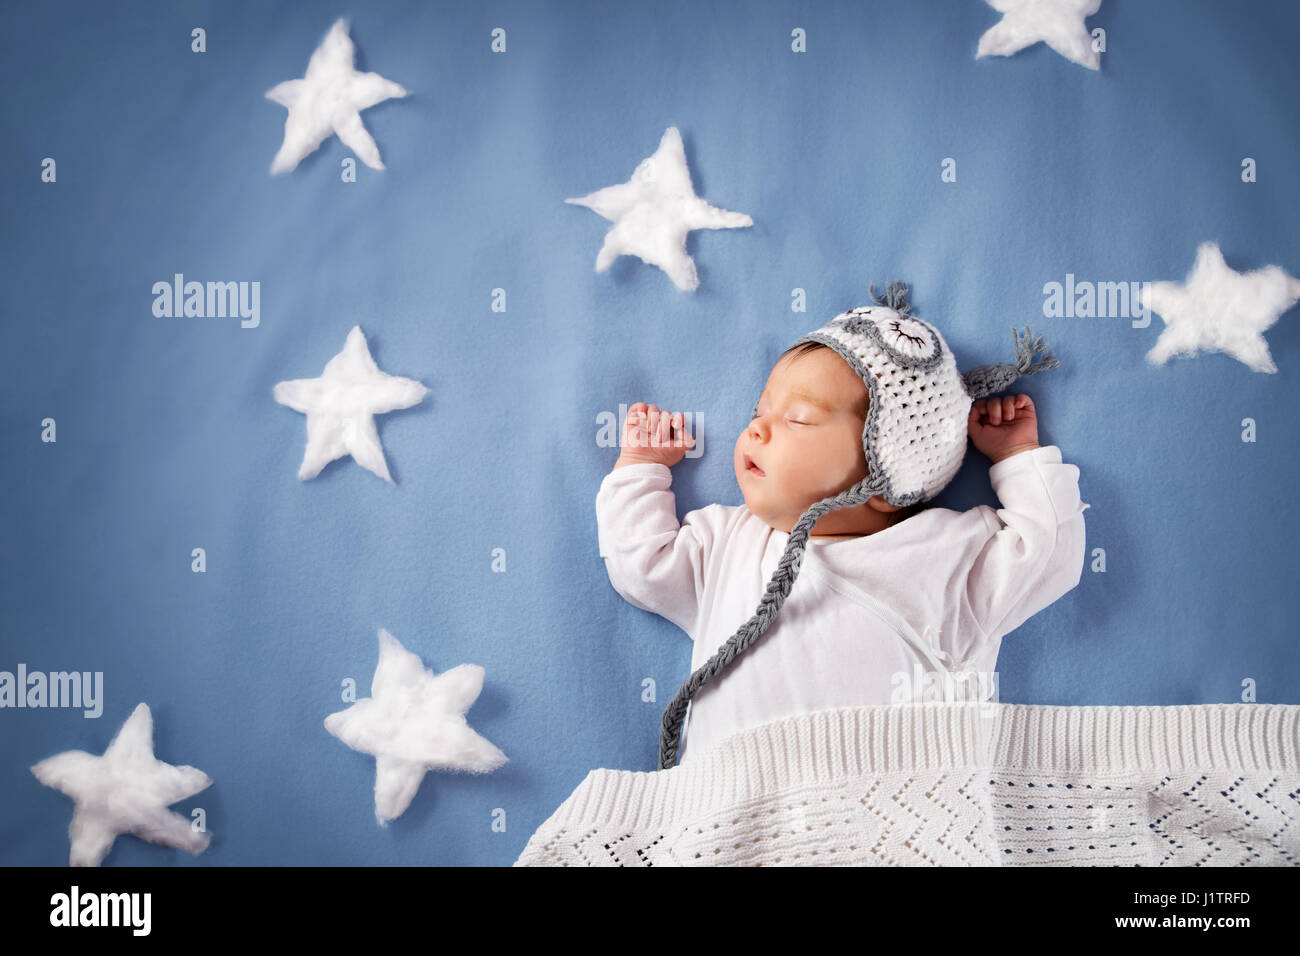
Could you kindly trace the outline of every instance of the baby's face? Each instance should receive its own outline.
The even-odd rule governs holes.
[[[800,516],[813,504],[844,490],[869,474],[861,442],[869,396],[868,388],[843,359],[829,348],[785,356],[774,366],[758,404],[756,415],[740,435],[735,446],[734,467],[748,509],[772,527],[789,533]]]

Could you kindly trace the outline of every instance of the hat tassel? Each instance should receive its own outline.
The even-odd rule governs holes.
[[[1036,362],[1034,357],[1047,348],[1041,333],[1034,339],[1027,325],[1022,338],[1013,326],[1012,330],[1015,337],[1016,359],[1014,364],[997,364],[981,366],[966,373],[963,378],[972,399],[980,399],[1006,390],[1019,378],[1045,370],[1059,367],[1059,362],[1050,352]]]

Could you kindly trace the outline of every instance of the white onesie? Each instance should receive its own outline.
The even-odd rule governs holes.
[[[992,676],[1002,637],[1079,584],[1085,555],[1085,528],[1076,465],[1064,463],[1057,445],[1025,450],[989,467],[990,482],[1003,508],[981,505],[963,512],[933,506],[879,532],[855,538],[811,540],[790,593],[768,630],[721,674],[698,691],[689,705],[679,760],[682,764],[731,734],[788,716],[835,707],[899,702],[898,688],[918,689],[917,675],[969,671]],[[596,499],[599,549],[614,589],[632,605],[665,616],[693,638],[692,673],[753,616],[789,540],[742,506],[711,505],[689,512],[679,526],[668,466],[650,463],[615,468],[603,480]],[[660,701],[665,706],[681,680]]]

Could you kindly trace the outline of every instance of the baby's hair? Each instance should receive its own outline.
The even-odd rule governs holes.
[[[791,347],[782,354],[781,358],[792,355],[801,355],[821,349],[835,351],[828,346],[819,342],[804,342]],[[870,408],[870,395],[864,383],[864,395],[855,407],[855,414],[862,416],[864,428]],[[904,520],[911,517],[915,514],[930,507],[930,502],[924,501],[915,503],[902,509],[901,514],[898,520]],[[906,286],[902,286],[901,294],[895,288],[889,291],[899,298],[894,299],[902,305],[901,296],[906,294]]]

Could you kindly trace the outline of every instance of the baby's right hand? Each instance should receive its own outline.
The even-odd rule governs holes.
[[[686,431],[683,414],[662,411],[656,406],[638,402],[629,408],[624,424],[621,453],[615,468],[625,465],[650,462],[663,464],[670,467],[681,461],[688,449],[694,447],[694,438]]]

